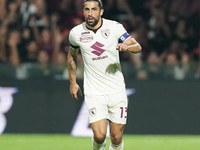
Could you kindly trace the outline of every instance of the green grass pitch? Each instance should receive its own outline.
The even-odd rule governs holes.
[[[4,134],[0,136],[0,150],[92,150],[91,145],[91,138],[87,137],[73,137],[69,135],[65,134]],[[125,144],[124,150],[200,150],[200,135],[124,135],[123,137]],[[106,150],[108,150],[110,142],[109,138],[107,138],[107,143]]]

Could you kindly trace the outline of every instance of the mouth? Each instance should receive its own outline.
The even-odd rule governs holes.
[[[93,22],[95,20],[91,17],[89,17],[88,20],[88,22]]]

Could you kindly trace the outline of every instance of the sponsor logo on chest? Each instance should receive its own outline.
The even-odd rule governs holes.
[[[90,47],[94,50],[90,53],[92,53],[96,55],[100,57],[98,57],[92,58],[93,61],[98,60],[104,59],[109,57],[107,55],[103,56],[100,56],[106,51],[103,49],[102,48],[104,45],[98,42],[97,42],[95,43]]]
[[[85,34],[80,37],[80,42],[85,43],[86,43],[90,42],[94,39],[92,35],[85,35]]]

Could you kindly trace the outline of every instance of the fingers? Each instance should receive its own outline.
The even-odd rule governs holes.
[[[80,96],[82,96],[82,92],[79,86],[77,85],[75,86],[71,86],[70,92],[73,99],[78,100],[77,92]]]
[[[119,43],[116,48],[118,51],[119,49]]]
[[[122,43],[119,43],[116,48],[117,50],[122,51],[126,51],[128,48],[128,46]]]
[[[73,99],[78,100],[77,95],[77,93],[75,92],[71,92],[73,91],[70,92]]]
[[[82,92],[80,88],[78,90],[79,95],[82,96]]]

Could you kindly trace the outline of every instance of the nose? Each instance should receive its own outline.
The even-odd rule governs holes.
[[[91,16],[92,14],[92,10],[89,10],[88,15]]]

